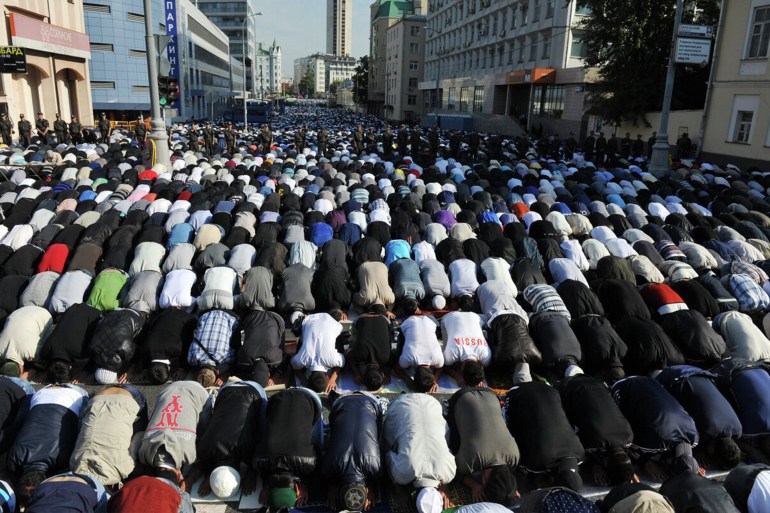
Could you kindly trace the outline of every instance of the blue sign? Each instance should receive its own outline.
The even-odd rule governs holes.
[[[177,37],[178,26],[177,25],[177,9],[176,0],[165,0],[165,21],[167,36],[171,37],[166,48],[167,56],[170,66],[168,76],[173,78],[179,81],[179,59]]]

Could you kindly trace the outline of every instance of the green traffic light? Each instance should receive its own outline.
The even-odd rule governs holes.
[[[163,97],[165,98],[160,98],[159,102],[161,106],[165,106],[167,103],[167,98]]]

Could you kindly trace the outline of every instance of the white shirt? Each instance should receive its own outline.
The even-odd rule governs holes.
[[[482,329],[482,320],[478,314],[471,312],[451,312],[442,318],[441,323],[443,338],[445,343],[444,354],[445,365],[451,365],[455,363],[470,360],[477,360],[485,367],[491,362],[491,352],[489,348]]]
[[[414,368],[424,365],[438,368],[444,366],[444,358],[441,347],[436,334],[437,322],[434,318],[429,316],[416,315],[410,317],[400,324],[400,328],[404,338],[404,346],[399,361],[399,366],[404,369]]]
[[[391,217],[388,211],[381,209],[375,209],[369,213],[369,222],[371,223],[381,221],[389,225],[391,224]]]
[[[312,372],[317,371],[325,372],[332,368],[343,367],[345,363],[345,357],[336,350],[336,340],[342,331],[342,325],[327,313],[309,314],[304,320],[302,329],[301,346],[291,360],[292,368],[297,369],[307,369]]]
[[[49,385],[34,394],[31,399],[30,408],[40,405],[47,404],[55,404],[63,406],[72,411],[79,416],[81,411],[88,401],[88,393],[81,387],[74,385],[64,385],[54,388],[53,385]]]
[[[474,294],[479,285],[477,278],[477,268],[474,261],[467,259],[459,259],[452,262],[449,266],[449,272],[451,283],[451,297],[457,297],[465,295],[470,295]]]
[[[160,308],[164,308],[178,307],[185,308],[189,307],[193,304],[194,299],[191,295],[192,288],[196,281],[197,277],[195,273],[188,269],[180,269],[169,272],[166,276],[162,291],[159,298],[159,304]]]
[[[510,270],[510,265],[505,259],[498,257],[490,257],[481,262],[481,268],[484,275],[488,281],[494,280],[503,282],[509,289],[514,298],[519,294],[516,286],[511,277]]]

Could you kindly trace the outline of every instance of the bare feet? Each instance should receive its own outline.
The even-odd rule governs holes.
[[[199,487],[198,493],[200,497],[204,497],[208,496],[211,492],[211,488],[208,476],[204,476],[204,478]]]
[[[592,469],[592,474],[594,481],[597,486],[605,487],[609,485],[609,481],[606,472],[601,464],[595,463]]]
[[[662,466],[658,463],[652,460],[648,460],[644,466],[645,470],[650,476],[654,481],[661,482],[665,481],[668,478],[668,474]]]

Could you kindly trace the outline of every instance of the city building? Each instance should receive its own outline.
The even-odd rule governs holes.
[[[733,163],[743,168],[753,165],[765,169],[770,158],[770,67],[767,62],[770,55],[770,0],[755,0],[747,3],[724,2],[713,58],[712,78],[704,112],[701,160],[723,164]],[[670,128],[671,144],[679,134]],[[698,139],[690,134],[693,140]]]
[[[90,125],[93,121],[91,114],[91,97],[88,62],[90,58],[89,39],[86,33],[83,9],[81,1],[51,3],[45,0],[4,0],[0,5],[0,11],[5,22],[0,25],[0,38],[4,43],[20,48],[26,56],[26,74],[0,74],[0,112],[6,112],[15,125],[21,113],[34,124],[36,112],[42,112],[52,122],[57,111],[68,123],[71,115],[76,115],[83,124]]]
[[[253,73],[253,64],[256,58],[257,48],[257,30],[260,12],[257,8],[257,0],[195,0],[196,6],[229,38],[229,54],[239,60],[243,61],[244,48],[246,56],[247,80],[247,95],[252,96],[258,94],[258,82],[252,79]]]
[[[254,70],[257,94],[262,97],[268,94],[278,94],[281,90],[281,78],[282,74],[281,63],[281,49],[274,40],[271,46],[267,47],[262,43],[258,43],[254,65]]]
[[[314,91],[316,95],[325,94],[331,90],[331,85],[335,83],[341,83],[346,80],[350,80],[354,75],[356,63],[356,59],[352,57],[348,57],[317,53],[309,56],[296,59],[294,63],[294,77],[295,91],[302,81],[308,71],[313,72],[314,82]],[[304,90],[299,92],[304,95]]]
[[[591,12],[578,1],[544,0],[516,0],[503,2],[488,0],[430,0],[428,6],[424,79],[419,85],[431,113],[466,113],[473,116],[475,126],[484,129],[485,123],[494,121],[496,116],[521,120],[522,127],[567,135],[570,131],[581,137],[587,131],[601,127],[601,119],[589,117],[585,98],[592,71],[584,68],[584,47],[578,26],[582,18]]]
[[[176,34],[175,46],[173,40],[163,53],[177,70],[171,74],[178,76],[181,95],[175,107],[168,110],[167,116],[174,119],[217,117],[226,111],[233,95],[233,81],[242,87],[243,67],[239,64],[233,66],[229,52],[228,37],[189,0],[167,0],[153,3],[152,18],[160,35],[173,30]],[[142,0],[90,0],[84,4],[86,24],[92,56],[90,64],[91,86],[94,113],[107,112],[110,118],[117,121],[134,119],[141,113],[147,115],[150,109],[149,81],[146,58],[144,12]]]
[[[386,101],[385,114],[387,119],[399,121],[412,122],[420,121],[423,114],[424,103],[421,98],[422,94],[418,87],[424,63],[424,52],[426,15],[408,15],[401,18],[387,29],[386,36],[386,90],[385,95]]]
[[[382,117],[386,117],[385,108],[386,104],[387,66],[388,29],[397,23],[405,16],[426,14],[429,0],[378,0],[370,5],[370,23],[369,78],[367,104],[366,112]],[[417,71],[422,77],[423,71],[418,65]]]
[[[352,52],[352,0],[327,0],[326,53],[339,56],[350,56]]]

